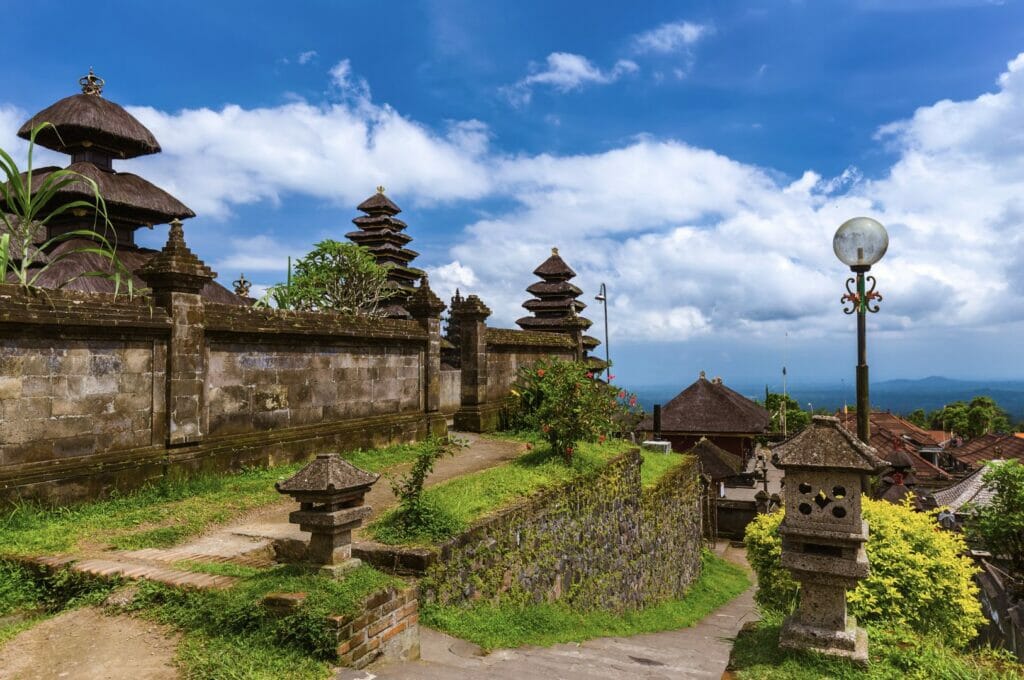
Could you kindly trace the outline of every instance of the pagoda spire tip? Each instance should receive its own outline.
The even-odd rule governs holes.
[[[79,79],[79,83],[82,89],[83,94],[94,96],[102,96],[102,91],[105,84],[104,79],[96,76],[91,66],[87,75]]]
[[[385,192],[385,187],[382,185],[378,185],[376,188],[377,193],[382,194],[386,193]]]

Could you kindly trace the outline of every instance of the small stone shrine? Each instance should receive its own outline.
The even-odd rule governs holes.
[[[846,612],[845,593],[868,574],[869,566],[864,545],[868,537],[868,525],[861,515],[861,495],[868,476],[884,469],[886,465],[875,452],[842,427],[836,417],[815,416],[809,427],[774,448],[775,465],[784,471],[785,516],[779,530],[782,537],[782,564],[800,584],[800,600],[798,610],[784,621],[780,637],[780,647],[805,649],[848,658],[864,664],[868,660],[867,635]]]
[[[416,289],[416,283],[425,273],[421,270],[410,266],[411,261],[420,254],[406,247],[414,239],[403,231],[408,227],[405,222],[395,217],[402,210],[384,194],[384,187],[379,186],[376,193],[361,203],[357,208],[365,214],[352,220],[359,230],[345,234],[349,240],[370,250],[379,265],[388,269],[388,285],[395,291],[385,312],[386,316],[394,318],[411,318],[403,305]]]
[[[523,307],[534,315],[518,319],[515,323],[525,330],[571,333],[586,331],[593,324],[590,320],[578,315],[586,308],[586,304],[577,299],[583,291],[569,281],[577,275],[560,256],[557,248],[552,248],[551,256],[532,272],[542,280],[529,286],[526,290],[535,297],[523,303]],[[596,338],[583,334],[582,341],[583,349],[588,352],[592,351],[601,343]]]
[[[289,479],[275,484],[276,491],[290,496],[300,503],[300,509],[289,514],[289,521],[299,525],[301,530],[312,533],[306,553],[306,562],[327,575],[338,576],[358,566],[361,561],[351,557],[351,534],[371,512],[371,507],[363,504],[365,495],[379,478],[379,474],[366,472],[350,464],[337,454],[319,454],[313,461]]]

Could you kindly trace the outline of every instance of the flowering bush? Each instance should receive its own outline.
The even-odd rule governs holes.
[[[552,359],[539,361],[533,366],[521,369],[513,393],[519,400],[518,424],[536,430],[549,442],[552,451],[571,461],[576,444],[581,441],[604,441],[607,437],[632,429],[642,416],[642,410],[638,405],[636,395],[601,381],[581,362]]]
[[[870,563],[870,574],[847,594],[848,607],[861,623],[896,631],[907,628],[961,648],[973,638],[984,620],[977,597],[978,589],[972,578],[975,568],[969,558],[963,556],[966,546],[961,535],[939,529],[934,513],[917,513],[908,506],[864,499],[863,510],[870,532],[866,548]],[[780,510],[773,513],[758,515],[747,528],[745,538],[748,558],[758,577],[758,589],[755,599],[765,610],[786,613],[796,605],[798,585],[780,564],[781,540],[778,531],[784,512]]]

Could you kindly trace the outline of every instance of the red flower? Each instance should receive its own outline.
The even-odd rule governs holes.
[[[592,379],[594,376],[595,375],[591,372],[587,372],[586,375],[586,376],[588,379]]]
[[[629,403],[630,406],[635,406],[637,402],[637,398],[634,396],[630,398]]]
[[[618,394],[618,397],[621,399],[626,397],[626,393],[624,390],[620,390]]]
[[[545,374],[545,370],[543,369],[538,369],[537,372],[537,376],[539,377],[543,377]]]
[[[574,451],[573,447],[569,446],[570,447],[566,447],[566,452],[568,455],[572,455]]]
[[[544,433],[548,433],[551,429],[549,425],[547,424],[543,424],[541,429]]]
[[[606,440],[606,436],[604,435],[600,435],[598,440],[600,444],[601,443],[604,443]]]
[[[616,376],[614,375],[608,375],[607,377],[608,381],[614,380]]]

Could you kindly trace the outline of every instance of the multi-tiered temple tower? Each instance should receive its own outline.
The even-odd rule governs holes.
[[[522,329],[573,334],[585,332],[592,324],[590,320],[578,315],[586,308],[586,304],[577,299],[584,292],[569,281],[577,275],[560,256],[557,248],[552,248],[551,256],[532,272],[541,279],[525,289],[535,297],[523,303],[523,307],[534,314],[518,319],[517,323]],[[601,343],[597,339],[587,335],[582,335],[582,346],[585,351],[591,351]]]
[[[138,175],[116,171],[113,162],[158,153],[161,148],[151,131],[123,108],[102,97],[104,82],[91,71],[80,80],[81,93],[63,99],[34,115],[17,131],[20,138],[29,139],[34,128],[46,121],[52,125],[41,130],[36,138],[37,145],[71,156],[70,170],[94,181],[105,202],[110,226],[98,220],[93,210],[81,208],[66,212],[54,218],[37,234],[36,244],[41,245],[51,238],[77,230],[88,229],[100,233],[114,245],[119,259],[134,274],[158,252],[135,244],[135,230],[195,216],[194,212],[176,198]],[[38,263],[57,260],[36,279],[36,285],[99,292],[114,292],[115,283],[102,277],[86,276],[90,272],[111,270],[111,263],[101,255],[80,251],[94,243],[83,237],[68,237],[33,259]],[[73,201],[95,202],[92,188],[84,181],[70,183],[59,190],[40,213],[45,216],[55,207]],[[218,302],[245,304],[243,300],[211,280],[202,289],[202,297]],[[33,170],[33,184],[38,187],[58,167],[46,167]],[[146,284],[136,276],[135,284],[141,288]],[[0,209],[11,209],[0,200]]]
[[[410,262],[418,256],[417,252],[405,247],[413,238],[405,233],[406,223],[395,217],[402,210],[384,194],[384,187],[378,187],[376,193],[356,207],[366,215],[354,218],[353,223],[360,229],[345,235],[353,242],[369,249],[379,264],[387,268],[389,285],[395,291],[385,315],[392,317],[411,318],[403,305],[415,290],[417,281],[424,275],[424,271],[410,266]]]

